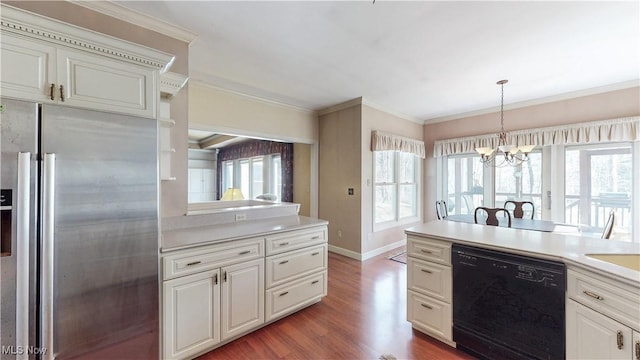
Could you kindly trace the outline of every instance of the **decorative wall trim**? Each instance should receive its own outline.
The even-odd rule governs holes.
[[[425,123],[422,120],[408,116],[409,115],[402,114],[384,107],[380,105],[368,100],[363,97],[359,97],[348,101],[334,105],[324,109],[318,111],[318,116],[320,116],[328,114],[345,109],[360,105],[368,106],[369,107],[403,119],[412,122],[422,125]]]
[[[161,72],[165,72],[171,65],[175,59],[174,55],[169,54],[103,34],[39,15],[3,4],[1,4],[1,10],[0,27],[2,31],[42,41],[102,55],[123,61],[157,69]]]

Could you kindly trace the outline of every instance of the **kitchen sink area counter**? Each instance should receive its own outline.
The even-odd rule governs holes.
[[[540,305],[541,313],[553,307],[545,303],[551,298],[547,292],[561,292],[554,308],[561,311],[552,317],[546,315],[544,329],[553,324],[553,328],[565,329],[565,337],[557,347],[569,359],[583,358],[604,359],[640,359],[640,272],[637,265],[640,244],[559,234],[444,221],[433,221],[406,230],[408,250],[426,241],[447,244],[457,249],[468,246],[471,252],[454,250],[456,260],[453,264],[453,276],[438,279],[441,288],[468,289],[475,286],[474,296],[453,294],[453,304],[460,310],[437,317],[445,320],[439,322],[437,327],[424,327],[424,316],[415,318],[409,310],[423,307],[432,311],[433,305],[427,302],[409,303],[408,320],[414,328],[451,345],[485,358],[537,358],[537,353],[549,347],[536,344],[540,338],[536,338],[528,349],[516,340],[507,339],[496,342],[491,334],[478,333],[471,337],[457,330],[467,319],[467,314],[483,314],[482,307],[486,305],[504,315],[502,321],[499,316],[489,323],[488,331],[501,321],[514,324],[517,329],[526,329],[535,325],[528,316],[518,317]],[[487,276],[474,279],[461,275],[464,267],[475,269],[470,274],[481,274],[481,257],[474,255],[474,249],[491,253],[483,265]],[[413,268],[408,268],[408,293],[422,292],[421,284],[411,283]],[[499,308],[505,293],[509,295],[508,308]],[[539,297],[534,297],[531,287],[539,283]],[[453,326],[453,338],[441,335],[449,332]],[[552,271],[552,262],[561,267]],[[521,260],[500,261],[508,257]],[[507,283],[512,284],[508,290],[503,288]],[[515,303],[520,311],[511,308]],[[519,288],[525,296],[518,296]],[[472,306],[479,307],[474,311],[470,310]],[[537,261],[540,265],[530,265]]]

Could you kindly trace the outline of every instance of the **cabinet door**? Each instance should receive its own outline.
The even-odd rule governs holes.
[[[220,270],[216,269],[163,282],[164,306],[163,320],[164,324],[164,358],[185,358],[211,348],[220,342],[220,287],[219,280]]]
[[[632,358],[633,345],[632,330],[616,321],[578,303],[572,300],[568,300],[566,306],[567,317],[566,342],[566,359],[623,359],[627,360]]]
[[[243,263],[222,268],[223,283],[222,284],[222,339],[225,340],[234,337],[250,330],[264,323],[264,259],[257,259]]]
[[[0,84],[3,96],[42,102],[51,102],[51,84],[56,82],[55,78],[56,74],[56,53],[54,47],[24,38],[15,37],[9,34],[3,34],[0,44],[1,70]],[[56,100],[58,94],[54,93]]]
[[[95,55],[63,49],[59,49],[57,53],[57,68],[58,88],[61,84],[64,88],[64,103],[68,105],[128,114],[146,117],[155,117],[155,106],[156,100],[154,71],[131,64]]]

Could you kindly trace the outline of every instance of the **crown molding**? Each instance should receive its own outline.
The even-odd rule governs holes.
[[[318,116],[324,115],[341,110],[349,108],[360,105],[368,106],[369,107],[386,113],[417,124],[422,125],[425,123],[422,120],[415,118],[409,116],[384,107],[369,100],[363,97],[359,97],[348,101],[331,106],[322,110],[318,111]]]
[[[186,84],[189,79],[187,76],[181,74],[170,72],[165,72],[159,76],[159,90],[161,94],[171,97],[178,93]]]
[[[597,87],[570,92],[547,97],[529,100],[510,104],[504,106],[504,110],[512,110],[532,106],[561,101],[574,99],[576,98],[600,94],[636,87],[640,87],[640,80],[631,80],[628,81]],[[501,107],[497,106],[458,114],[424,120],[425,125],[476,116],[499,112]]]
[[[94,11],[134,24],[190,44],[198,37],[198,34],[163,20],[158,19],[143,13],[136,10],[130,9],[109,0],[101,1],[75,0],[65,0],[67,1]]]
[[[120,39],[53,19],[4,4],[0,4],[1,10],[0,27],[3,33],[11,33],[18,36],[31,38],[51,44],[56,44],[89,52],[131,63],[154,68],[163,72],[171,66],[175,58],[173,55]]]
[[[192,79],[189,83],[193,85],[211,89],[228,93],[237,96],[264,103],[270,105],[276,106],[296,111],[313,115],[317,115],[317,112],[314,110],[301,107],[265,98],[253,95],[248,94],[234,90],[232,90],[218,86],[202,81]]]

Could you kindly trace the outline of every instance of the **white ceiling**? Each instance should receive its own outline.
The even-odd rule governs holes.
[[[190,49],[190,78],[226,89],[311,110],[319,110],[360,96],[385,109],[418,121],[440,121],[455,115],[497,109],[500,99],[500,88],[495,81],[509,79],[505,89],[505,104],[544,101],[637,86],[640,82],[640,1],[539,2],[423,1],[405,2],[379,0],[348,2],[315,1],[280,2],[182,1],[116,1],[121,5],[198,34]]]

